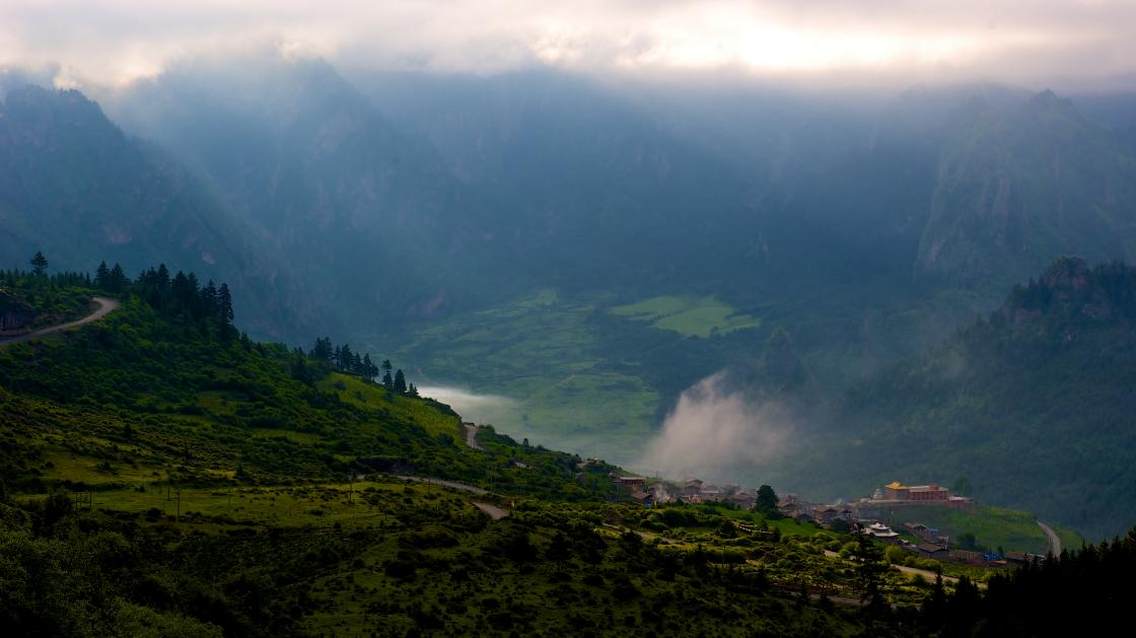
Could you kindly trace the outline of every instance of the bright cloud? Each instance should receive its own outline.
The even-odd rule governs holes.
[[[160,73],[171,62],[192,56],[221,55],[270,46],[292,55],[316,55],[351,65],[479,72],[542,64],[597,71],[737,68],[758,74],[860,73],[971,76],[1014,81],[1116,76],[1136,72],[1136,3],[1126,0],[909,0],[809,1],[575,0],[571,2],[516,0],[324,0],[316,3],[293,0],[7,0],[0,5],[0,66],[57,66],[61,81],[120,83]]]

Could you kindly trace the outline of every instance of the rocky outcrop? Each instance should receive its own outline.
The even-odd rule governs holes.
[[[1136,160],[1116,143],[1108,132],[1083,118],[1071,103],[1045,91],[1024,104],[1009,107],[987,106],[960,123],[942,152],[929,218],[921,237],[915,272],[917,278],[996,287],[1029,277],[1058,255],[1076,253],[1093,262],[1136,258],[1131,252],[1136,206]]]

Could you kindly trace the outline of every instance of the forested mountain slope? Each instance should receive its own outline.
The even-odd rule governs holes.
[[[1043,518],[1071,525],[1093,537],[1116,534],[1131,526],[1136,505],[1136,425],[1132,409],[1136,379],[1136,269],[1120,263],[1091,266],[1078,258],[1061,258],[1030,284],[1015,288],[1001,308],[928,353],[897,366],[851,391],[834,425],[840,431],[838,449],[825,448],[830,457],[819,465],[844,476],[840,480],[866,488],[895,478],[947,482],[967,476],[977,498],[1034,511]]]
[[[0,257],[5,268],[24,265],[27,255],[41,249],[57,268],[92,270],[102,258],[120,262],[128,269],[138,269],[161,260],[214,277],[225,277],[241,290],[246,301],[248,326],[260,333],[277,333],[291,321],[288,309],[276,298],[288,285],[286,278],[266,279],[264,254],[250,241],[242,224],[226,214],[195,177],[164,153],[136,139],[130,138],[106,118],[99,106],[77,91],[56,91],[18,83],[5,91],[0,106]]]
[[[1079,254],[1093,261],[1133,257],[1136,244],[1136,158],[1120,137],[1084,117],[1072,102],[1045,90],[1019,105],[997,108],[981,102],[970,106],[967,120],[960,122],[943,149],[930,214],[921,239],[916,272],[924,276],[942,276],[961,282],[996,279],[1002,281],[1025,278],[1059,254]]]

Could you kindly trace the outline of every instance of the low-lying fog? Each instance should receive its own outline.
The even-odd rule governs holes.
[[[440,385],[418,387],[421,394],[449,405],[467,421],[496,425],[499,431],[519,439],[525,436],[537,436],[562,449],[578,448],[610,460],[621,461],[641,471],[676,479],[693,476],[716,480],[736,479],[762,466],[782,451],[792,426],[789,416],[776,404],[754,404],[740,393],[726,390],[722,373],[704,379],[684,392],[655,435],[639,451],[606,449],[559,437],[552,433],[538,434],[524,431],[519,422],[524,402],[507,396],[477,393],[465,387]],[[625,459],[626,454],[636,455]]]
[[[501,395],[479,394],[465,388],[455,386],[438,385],[417,387],[420,394],[451,406],[464,420],[482,424],[492,424],[511,423],[517,420],[521,403],[515,399]],[[503,433],[511,434],[507,428],[501,428]]]

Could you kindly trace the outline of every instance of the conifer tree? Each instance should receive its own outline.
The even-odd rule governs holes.
[[[310,357],[321,363],[326,364],[332,360],[334,354],[330,339],[326,337],[322,338],[318,338],[310,352]]]
[[[211,278],[201,292],[201,311],[204,316],[217,316],[218,312],[218,304],[219,294],[214,282]]]
[[[110,290],[110,271],[105,261],[102,261],[97,269],[94,283],[96,288],[103,290]]]
[[[110,273],[110,285],[109,290],[113,293],[120,293],[125,290],[129,280],[120,264],[116,262]]]
[[[33,268],[33,274],[37,276],[43,276],[46,272],[48,265],[48,261],[41,251],[37,251],[30,261]]]
[[[399,394],[405,394],[407,391],[406,379],[402,370],[398,369],[395,374],[394,378],[393,387],[394,391]]]
[[[232,298],[229,288],[226,283],[222,283],[218,292],[218,316],[224,326],[230,325],[234,317],[232,306]]]

